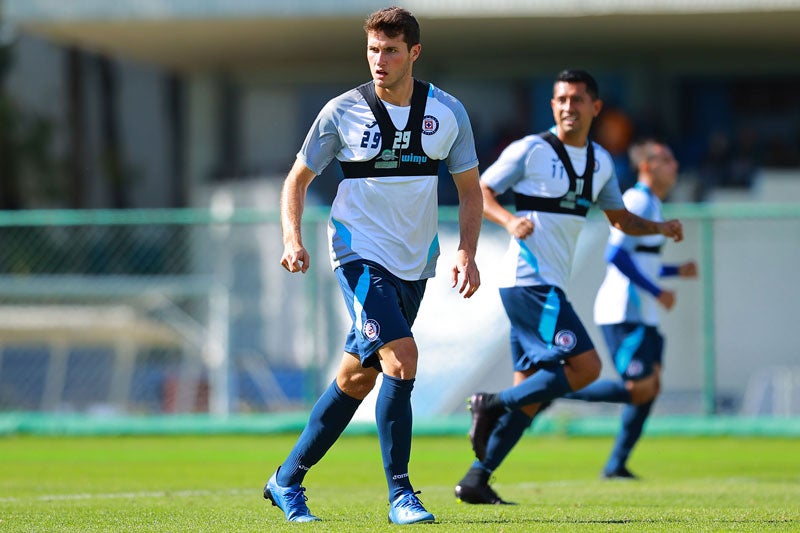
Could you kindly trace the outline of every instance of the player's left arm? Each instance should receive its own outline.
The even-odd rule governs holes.
[[[661,266],[660,277],[675,277],[694,278],[698,277],[698,267],[696,261],[690,261],[680,264],[665,264]]]
[[[615,265],[620,272],[630,279],[633,284],[652,294],[657,299],[663,290],[652,280],[647,277],[637,266],[630,254],[624,247],[609,245],[606,250],[605,257],[606,261]]]
[[[612,226],[629,235],[638,236],[643,235],[660,234],[672,239],[676,242],[683,240],[683,230],[681,222],[676,219],[669,220],[664,222],[658,222],[642,218],[632,213],[626,209],[613,209],[603,210]]]
[[[483,214],[483,198],[481,189],[479,185],[479,175],[478,166],[463,172],[452,174],[458,192],[459,200],[459,219],[460,239],[457,253],[456,262],[451,271],[451,287],[458,287],[458,291],[465,298],[471,297],[480,286],[480,275],[475,259]]]

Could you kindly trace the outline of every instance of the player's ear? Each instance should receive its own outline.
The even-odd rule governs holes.
[[[595,99],[593,102],[594,111],[593,112],[593,117],[597,117],[602,109],[603,105],[603,101],[600,99]]]
[[[418,43],[411,47],[410,52],[411,60],[414,61],[418,58],[421,52],[421,45],[422,44]]]

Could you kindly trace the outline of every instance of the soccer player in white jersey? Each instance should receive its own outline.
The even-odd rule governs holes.
[[[677,264],[662,264],[661,251],[666,239],[661,235],[629,236],[612,227],[606,251],[607,268],[605,277],[596,297],[593,317],[603,332],[614,366],[622,379],[597,380],[580,391],[568,394],[566,398],[597,402],[625,403],[622,413],[622,425],[611,454],[602,472],[602,478],[637,479],[627,467],[627,460],[640,436],[652,406],[660,390],[663,346],[663,337],[659,331],[659,305],[669,312],[676,303],[675,292],[659,285],[659,277],[697,277],[697,264],[693,261]],[[662,203],[676,182],[678,164],[669,147],[653,139],[643,139],[631,145],[629,155],[632,167],[637,169],[637,184],[625,192],[623,199],[627,209],[643,217],[658,221],[663,220]]]
[[[502,303],[511,323],[510,343],[514,369],[514,385],[495,394],[481,392],[471,395],[472,425],[470,429],[470,439],[477,458],[455,489],[456,497],[467,503],[506,504],[488,484],[490,476],[518,441],[541,406],[572,391],[581,389],[596,379],[601,371],[601,362],[592,342],[564,292],[570,273],[576,244],[588,210],[593,205],[603,210],[613,226],[631,235],[662,235],[678,241],[683,238],[680,221],[657,222],[642,218],[625,209],[610,154],[588,138],[592,122],[602,108],[595,79],[583,70],[564,70],[556,76],[551,103],[555,124],[551,130],[522,138],[510,144],[483,174],[480,181],[484,200],[484,217],[506,228],[511,236],[509,248],[503,260],[504,272],[499,284]],[[509,212],[495,197],[510,188],[514,191],[515,213]]]
[[[373,80],[330,100],[316,118],[284,184],[281,197],[281,216],[284,246],[281,263],[290,273],[307,272],[311,262],[301,236],[301,221],[308,184],[335,158],[345,174],[333,202],[328,226],[330,259],[353,322],[336,377],[314,406],[308,423],[289,455],[267,482],[263,495],[282,510],[289,521],[305,522],[318,520],[307,507],[302,481],[310,468],[320,460],[345,429],[362,400],[373,388],[380,372],[384,373],[376,404],[376,421],[389,494],[389,521],[401,524],[433,522],[435,517],[423,507],[410,482],[408,470],[412,431],[411,393],[417,369],[418,351],[411,331],[428,279],[434,275],[439,249],[437,230],[437,179],[439,163],[444,161],[453,177],[459,196],[460,241],[450,273],[451,283],[465,299],[471,297],[481,284],[475,256],[482,217],[482,195],[479,185],[478,162],[470,123],[462,103],[442,90],[412,77],[412,68],[421,51],[419,24],[412,14],[394,6],[373,13],[366,21],[367,57]]]

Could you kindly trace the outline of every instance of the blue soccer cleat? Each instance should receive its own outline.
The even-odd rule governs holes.
[[[288,521],[295,522],[306,522],[319,521],[320,519],[311,513],[306,504],[307,498],[304,493],[306,489],[299,484],[295,484],[288,487],[283,487],[279,486],[276,480],[277,471],[270,478],[264,488],[263,497],[270,501],[284,512]]]
[[[416,492],[408,492],[401,495],[392,502],[388,518],[390,523],[405,525],[417,523],[434,523],[435,517],[424,508],[421,502],[416,496],[420,491]]]

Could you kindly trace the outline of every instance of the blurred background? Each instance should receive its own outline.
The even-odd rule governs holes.
[[[71,0],[0,0],[0,412],[83,413],[112,416],[187,413],[235,414],[305,412],[333,376],[348,325],[327,257],[324,220],[339,179],[334,164],[312,183],[305,232],[316,263],[307,276],[289,276],[278,265],[282,247],[277,213],[279,188],[314,117],[327,100],[369,79],[362,26],[365,16],[387,4],[364,0]],[[551,81],[562,68],[588,69],[598,80],[604,105],[593,134],[615,157],[621,186],[634,183],[625,152],[633,137],[654,135],[670,143],[681,165],[679,184],[670,198],[668,215],[683,218],[687,242],[668,246],[666,261],[699,260],[701,280],[675,282],[679,304],[663,321],[667,339],[664,391],[655,408],[658,416],[793,418],[800,416],[800,363],[790,333],[798,325],[800,226],[800,0],[565,0],[555,3],[521,1],[411,0],[402,3],[421,20],[423,52],[413,72],[460,98],[470,114],[482,169],[512,140],[551,127]],[[499,389],[511,381],[506,322],[493,281],[492,271],[507,242],[502,229],[485,224],[478,259],[485,287],[469,302],[463,302],[448,288],[444,273],[457,241],[456,193],[445,169],[440,174],[442,260],[415,327],[423,361],[415,390],[415,414],[424,420],[463,412],[466,395],[478,389]],[[591,304],[604,271],[602,256],[608,224],[594,212],[582,238],[569,294],[587,325],[591,325]],[[616,407],[563,401],[551,416],[597,417],[616,413]],[[604,358],[599,331],[590,329]],[[367,401],[360,418],[371,418]]]

